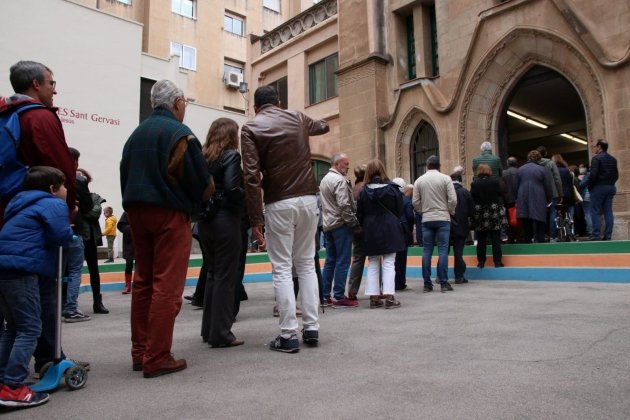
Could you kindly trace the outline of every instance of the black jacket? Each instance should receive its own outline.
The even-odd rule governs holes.
[[[614,185],[618,179],[619,175],[618,172],[617,160],[612,156],[606,152],[601,152],[601,153],[594,155],[591,162],[590,175],[588,186],[590,190],[597,185]]]
[[[383,183],[377,176],[364,186],[359,195],[357,206],[357,217],[362,227],[364,254],[368,256],[382,255],[406,250],[405,232],[400,220],[404,212],[403,199],[398,186],[388,181]]]
[[[210,163],[210,172],[214,180],[216,190],[212,198],[217,201],[219,208],[232,212],[240,217],[242,215],[245,204],[244,197],[243,172],[241,166],[241,157],[238,150],[234,149],[226,150],[214,161]]]
[[[474,214],[474,202],[469,191],[458,182],[454,182],[454,186],[457,197],[457,206],[455,211],[455,215],[451,217],[451,222],[450,237],[468,237],[470,230],[470,220]]]

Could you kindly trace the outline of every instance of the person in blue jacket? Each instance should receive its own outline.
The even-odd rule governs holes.
[[[0,333],[0,407],[28,407],[40,405],[48,401],[48,394],[33,391],[25,383],[29,370],[29,363],[34,351],[42,328],[39,286],[39,277],[55,278],[55,263],[59,247],[70,243],[73,239],[73,233],[70,227],[68,206],[65,202],[67,192],[64,185],[65,175],[58,169],[45,166],[35,166],[30,168],[25,178],[22,189],[9,203],[4,213],[4,225],[0,231],[0,308],[7,326]]]

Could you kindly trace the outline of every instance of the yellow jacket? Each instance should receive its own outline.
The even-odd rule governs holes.
[[[116,234],[117,218],[113,215],[111,216],[106,218],[105,223],[105,227],[102,233],[104,237],[105,236],[116,236]]]

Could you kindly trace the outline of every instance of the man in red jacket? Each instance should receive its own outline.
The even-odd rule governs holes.
[[[10,67],[10,82],[16,94],[8,98],[0,98],[0,113],[34,103],[38,103],[45,106],[28,110],[20,114],[20,125],[21,131],[18,155],[24,164],[31,166],[49,166],[59,169],[64,173],[67,192],[66,202],[70,211],[69,223],[76,210],[75,164],[67,146],[62,125],[57,113],[57,109],[53,105],[53,98],[56,93],[56,82],[50,69],[41,63],[30,61],[20,61]],[[39,280],[42,327],[42,332],[35,353],[35,370],[39,371],[45,364],[54,360],[56,313],[56,299],[55,282],[45,278]],[[0,205],[0,227],[2,226],[3,216],[8,201],[1,200]],[[89,364],[84,362],[76,362],[81,364],[89,370]]]

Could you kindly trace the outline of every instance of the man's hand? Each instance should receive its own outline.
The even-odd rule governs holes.
[[[266,242],[264,236],[261,225],[257,225],[259,226],[254,226],[252,227],[252,231],[256,237],[258,241],[258,246],[263,248],[266,246]]]

